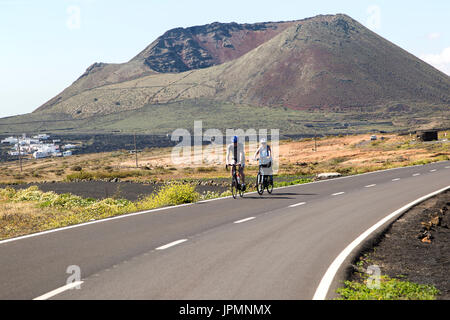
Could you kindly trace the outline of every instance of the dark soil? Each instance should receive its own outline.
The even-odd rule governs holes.
[[[11,187],[17,189],[24,189],[33,186],[38,186],[39,189],[45,192],[52,191],[59,194],[69,193],[83,197],[88,198],[102,199],[110,197],[125,199],[135,201],[141,198],[149,195],[163,186],[163,183],[147,183],[98,181],[79,181],[77,182],[49,182],[11,185],[0,185],[1,188]],[[191,181],[190,182],[196,185],[196,191],[202,194],[209,191],[221,193],[229,189],[230,178],[215,178],[214,179]],[[279,177],[274,177],[274,181],[283,182],[289,182],[301,178],[296,176],[281,176]],[[249,177],[246,180],[247,185],[255,184],[255,177]]]
[[[23,189],[34,185],[44,192],[52,191],[59,194],[69,193],[83,197],[88,198],[104,199],[110,197],[125,199],[132,201],[135,201],[141,198],[149,195],[164,185],[162,184],[148,184],[125,182],[86,181],[82,181],[80,182],[66,182],[44,183],[38,183],[14,185],[8,186],[17,189]],[[227,188],[219,186],[214,186],[200,185],[196,187],[196,191],[202,194],[203,193],[209,191],[222,192],[226,190]],[[1,188],[7,187],[0,185]]]
[[[416,206],[407,212],[394,223],[381,238],[378,244],[363,257],[359,257],[364,261],[365,268],[369,265],[379,265],[382,274],[421,284],[432,284],[441,292],[437,299],[450,300],[450,191],[447,191]],[[351,280],[360,280],[359,274],[356,272],[351,275]]]

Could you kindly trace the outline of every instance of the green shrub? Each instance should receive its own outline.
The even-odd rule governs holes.
[[[340,294],[339,300],[434,300],[439,291],[434,286],[417,284],[412,282],[390,278],[386,276],[382,276],[380,280],[380,288],[370,288],[364,283],[353,281],[345,281],[345,287],[337,289],[337,293]]]
[[[213,172],[217,171],[217,168],[213,167],[199,167],[195,170],[198,172],[205,172],[203,173]]]
[[[138,207],[142,209],[150,209],[154,208],[195,202],[200,199],[200,195],[195,190],[195,185],[183,184],[176,183],[169,185],[165,186],[159,190],[156,194],[153,194],[138,203]]]
[[[278,182],[274,181],[274,186],[275,188],[282,187],[290,186],[295,185],[309,183],[313,181],[312,179],[306,178],[301,178],[303,179],[299,179],[292,181],[286,182],[288,181]]]
[[[65,180],[69,182],[77,180],[92,180],[94,177],[95,176],[91,173],[83,171],[80,171],[75,173],[66,175],[66,176]]]

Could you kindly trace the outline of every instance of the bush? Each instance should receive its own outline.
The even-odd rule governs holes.
[[[434,286],[417,284],[412,282],[393,279],[383,275],[380,280],[380,288],[370,288],[364,283],[353,281],[345,281],[345,288],[340,288],[336,291],[341,297],[337,299],[344,300],[434,300],[439,291]]]
[[[195,170],[197,170],[197,172],[205,172],[203,173],[214,172],[218,170],[214,167],[199,167]]]
[[[73,171],[79,172],[82,171],[82,167],[80,166],[74,166],[70,169]]]
[[[94,177],[95,176],[91,173],[83,171],[80,171],[66,176],[65,180],[69,182],[77,180],[92,180]]]
[[[172,184],[164,187],[157,193],[150,196],[136,203],[122,199],[114,199],[110,198],[99,200],[88,198],[84,198],[71,194],[57,194],[53,192],[42,192],[35,185],[27,189],[17,190],[12,188],[0,189],[0,201],[21,203],[21,205],[36,206],[42,214],[30,214],[26,212],[22,215],[12,214],[5,214],[0,221],[0,239],[15,236],[26,234],[32,232],[41,231],[85,222],[133,212],[167,206],[194,202],[200,200],[200,195],[195,191],[195,187],[191,185]]]
[[[159,190],[157,194],[153,194],[141,201],[137,206],[141,209],[150,209],[154,208],[195,202],[200,199],[200,194],[195,191],[195,185],[181,184],[176,183],[174,184],[165,186]]]
[[[279,187],[283,187],[295,185],[309,183],[313,181],[313,180],[308,178],[304,178],[302,179],[298,179],[293,181],[287,182],[286,181],[282,182],[274,182],[274,186],[275,188]]]

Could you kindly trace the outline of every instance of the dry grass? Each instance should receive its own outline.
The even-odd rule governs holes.
[[[449,159],[450,155],[450,143],[424,143],[415,141],[414,137],[389,134],[382,136],[378,135],[379,140],[374,142],[370,141],[370,134],[336,137],[325,137],[316,140],[317,151],[314,151],[314,139],[305,139],[298,141],[281,141],[279,146],[280,174],[311,175],[327,171],[336,171],[344,173],[355,173],[397,166],[405,166],[422,161],[429,162]],[[18,162],[0,163],[0,183],[34,182],[47,181],[64,181],[66,177],[78,172],[74,168],[79,167],[85,172],[91,173],[95,177],[105,179],[117,177],[123,180],[135,181],[152,180],[165,180],[195,178],[203,179],[228,176],[223,163],[216,161],[213,153],[200,164],[174,164],[171,158],[171,148],[156,148],[145,150],[139,153],[139,169],[135,168],[135,156],[125,151],[80,155],[67,158],[59,158],[25,161],[23,165],[23,173],[18,172]],[[248,162],[247,172],[251,175],[256,173],[256,163],[251,160],[252,154],[247,153]],[[441,138],[446,132],[450,137],[450,131],[439,133]],[[222,156],[225,157],[225,149]]]

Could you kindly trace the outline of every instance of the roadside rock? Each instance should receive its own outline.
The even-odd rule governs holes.
[[[324,173],[318,174],[316,178],[319,180],[323,180],[335,178],[343,176],[342,175],[342,174],[335,172],[331,173]]]

